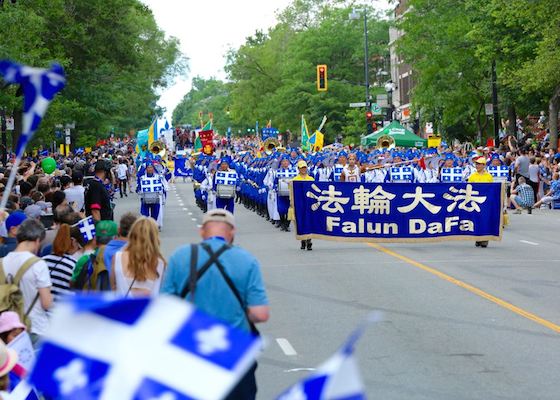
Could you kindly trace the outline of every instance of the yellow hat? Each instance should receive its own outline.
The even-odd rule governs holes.
[[[485,158],[486,157],[480,156],[482,157],[478,157],[475,161],[475,163],[484,164],[488,163],[487,162]]]
[[[300,160],[299,162],[298,160],[297,166],[298,170],[300,168],[307,167],[307,165],[306,161],[302,160]]]

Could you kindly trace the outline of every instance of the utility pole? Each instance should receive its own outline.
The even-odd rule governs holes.
[[[497,81],[496,66],[496,62],[497,61],[493,60],[491,69],[492,91],[492,97],[494,128],[494,136],[495,144],[498,145],[500,138],[499,138],[500,120],[498,106],[498,98]]]

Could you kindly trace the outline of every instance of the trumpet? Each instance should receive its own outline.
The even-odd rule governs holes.
[[[269,154],[274,152],[276,148],[280,147],[280,143],[277,138],[271,137],[269,137],[264,141],[263,146],[265,152],[269,153]]]
[[[386,148],[391,149],[395,147],[396,146],[394,138],[388,135],[384,135],[380,137],[379,137],[377,141],[376,146],[378,148]]]
[[[149,149],[152,154],[160,156],[163,160],[165,157],[166,151],[164,143],[160,141],[153,141],[150,145]]]

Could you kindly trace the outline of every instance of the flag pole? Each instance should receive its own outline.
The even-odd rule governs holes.
[[[4,211],[8,201],[12,188],[14,185],[17,174],[18,167],[21,160],[21,154],[17,154],[14,164],[12,167],[2,198],[0,205],[0,212]]]

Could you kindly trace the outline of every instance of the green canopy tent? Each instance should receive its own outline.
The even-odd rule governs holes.
[[[371,134],[366,136],[361,139],[361,145],[365,147],[376,146],[379,138],[383,136],[388,136],[393,138],[397,147],[425,147],[427,144],[427,140],[415,135],[414,133],[403,126],[397,121],[393,121],[387,126]]]

